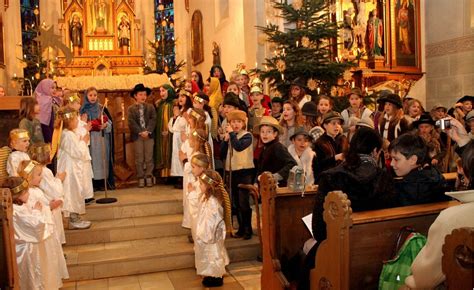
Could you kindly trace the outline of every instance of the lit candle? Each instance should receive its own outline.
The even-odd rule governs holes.
[[[320,87],[317,87],[317,93],[319,96],[320,92]]]
[[[281,74],[282,81],[284,81],[285,80],[284,75],[285,74]]]
[[[299,47],[299,41],[296,41],[296,47]]]
[[[256,60],[255,64],[255,68],[258,68],[258,62]]]
[[[125,119],[125,109],[124,102],[123,100],[121,104],[122,116],[122,121],[126,120]]]
[[[335,57],[336,62],[339,63],[339,58],[337,57]]]
[[[16,72],[15,74],[14,72],[13,77],[16,78],[17,76]]]
[[[351,84],[351,87],[354,88],[355,88],[355,84],[354,80]]]
[[[266,23],[267,27],[269,24],[269,20],[267,18]]]

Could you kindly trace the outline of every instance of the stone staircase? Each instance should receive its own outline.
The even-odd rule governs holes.
[[[85,218],[93,221],[92,228],[85,230],[66,230],[66,239],[67,243],[64,247],[70,277],[69,281],[78,281],[174,270],[188,268],[194,268],[194,256],[193,245],[187,241],[188,230],[181,227],[182,213],[182,191],[174,189],[170,186],[154,186],[156,187],[139,189],[135,188],[117,190],[109,192],[109,196],[118,197],[118,202],[111,204],[91,204],[86,207],[87,212]],[[232,262],[255,260],[259,251],[258,237],[254,236],[251,240],[246,241],[239,239],[227,238],[226,243],[227,251]],[[96,194],[96,198],[102,198],[103,194]]]

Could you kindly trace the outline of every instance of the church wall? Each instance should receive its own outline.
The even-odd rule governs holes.
[[[54,30],[56,34],[60,34],[58,27],[58,20],[62,18],[61,3],[61,1],[55,0],[41,0],[40,3],[40,23],[44,23],[49,27],[54,24]]]
[[[200,10],[203,16],[203,33],[204,55],[204,61],[193,68],[201,71],[204,78],[207,78],[213,61],[212,52],[212,42],[216,41],[220,47],[221,63],[228,79],[238,63],[245,63],[248,69],[254,68],[257,54],[256,38],[257,32],[255,27],[256,7],[255,1],[247,0],[224,0],[220,1],[208,0],[202,1],[190,1],[190,6],[189,19],[191,19],[192,15],[195,10]],[[187,62],[192,63],[190,56]],[[187,45],[189,51],[191,44]],[[228,10],[224,9],[228,6]]]
[[[153,0],[142,0],[140,1],[135,1],[136,17],[141,20],[141,37],[142,43],[141,47],[143,48],[144,53],[147,53],[149,49],[148,41],[155,41],[155,25],[154,20],[155,22],[154,11],[155,9]],[[147,62],[149,60],[146,58]]]
[[[453,1],[435,0],[431,0],[427,2],[425,14],[426,20],[426,68],[427,90],[427,108],[430,109],[434,104],[439,103],[449,107],[453,105],[457,99],[464,95],[474,95],[474,0],[457,0]]]

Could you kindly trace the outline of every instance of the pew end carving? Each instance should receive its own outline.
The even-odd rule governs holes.
[[[442,269],[446,277],[445,284],[448,289],[474,289],[474,228],[465,228],[454,229],[450,234],[445,237],[445,242],[442,249],[443,254],[442,261]]]
[[[8,189],[2,187],[1,192],[0,219],[1,218],[0,242],[1,246],[0,251],[0,289],[19,289],[19,279],[16,258],[13,223],[13,209],[11,193]]]

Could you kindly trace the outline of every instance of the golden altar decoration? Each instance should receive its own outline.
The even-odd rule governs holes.
[[[62,12],[63,18],[58,20],[59,30],[62,41],[73,53],[74,57],[71,63],[67,63],[61,53],[58,58],[59,63],[57,67],[61,75],[76,76],[105,76],[142,73],[144,64],[143,55],[143,48],[141,36],[141,21],[137,19],[134,9],[134,1],[128,0],[73,0],[65,4]]]

